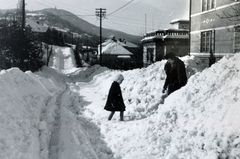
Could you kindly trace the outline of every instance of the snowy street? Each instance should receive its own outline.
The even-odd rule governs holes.
[[[124,71],[111,70],[98,65],[82,68],[76,68],[72,48],[55,46],[53,55],[50,59],[49,67],[45,67],[40,71],[35,73],[29,72],[23,72],[16,68],[1,71],[0,76],[0,159],[7,159],[126,159],[214,159],[225,158],[236,159],[240,158],[240,122],[239,117],[240,107],[240,54],[230,57],[225,57],[210,68],[205,69],[192,57],[183,57],[189,79],[187,85],[169,96],[163,105],[159,101],[166,76],[163,69],[165,61],[158,62],[146,68]],[[107,120],[109,112],[103,109],[106,102],[109,89],[114,78],[119,73],[123,74],[124,80],[121,87],[126,108],[124,115],[124,122],[120,121],[119,112],[116,112],[111,121]]]

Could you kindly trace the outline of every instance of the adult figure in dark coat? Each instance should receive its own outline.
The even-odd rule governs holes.
[[[124,112],[126,107],[125,106],[123,99],[121,90],[120,85],[124,79],[124,78],[120,73],[116,78],[112,84],[110,89],[109,92],[106,104],[104,108],[105,110],[110,111],[111,111],[111,113],[108,118],[108,120],[111,120],[115,112],[116,111],[120,111],[120,120],[123,121]]]
[[[166,94],[169,95],[173,92],[177,90],[186,85],[187,81],[186,71],[184,62],[182,61],[172,53],[168,53],[165,57],[166,60],[167,58],[167,63],[166,63],[164,68],[166,73],[167,77],[165,81],[165,83],[163,87],[163,94],[167,90]]]

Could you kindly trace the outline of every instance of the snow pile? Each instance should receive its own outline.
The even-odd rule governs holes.
[[[175,155],[179,154],[179,152],[186,153],[181,157],[193,156],[203,158],[229,158],[240,157],[240,137],[239,139],[240,132],[240,123],[239,119],[240,107],[239,97],[240,99],[240,71],[240,54],[236,54],[234,57],[230,58],[225,57],[218,63],[200,73],[197,74],[190,78],[189,82],[186,87],[178,91],[167,99],[163,107],[158,110],[161,115],[166,114],[165,119],[171,113],[170,117],[176,119],[172,121],[176,124],[175,130],[178,131],[175,135],[171,147],[174,146],[177,150]]]
[[[160,158],[167,158],[171,159],[180,158],[224,158],[228,157],[232,158],[240,155],[239,145],[240,147],[239,130],[240,127],[239,116],[240,105],[239,100],[239,83],[240,55],[237,54],[233,57],[226,57],[216,64],[200,73],[200,72],[190,78],[188,84],[180,90],[173,93],[166,100],[165,104],[159,104],[159,101],[165,77],[163,70],[165,62],[158,62],[146,68],[122,72],[100,73],[97,78],[92,84],[90,82],[91,91],[87,91],[89,87],[82,89],[82,94],[87,96],[86,100],[91,100],[90,96],[94,96],[94,101],[85,108],[90,112],[85,114],[100,126],[108,144],[115,154],[115,157],[144,159],[147,158],[155,159]],[[113,117],[113,121],[106,122],[109,112],[104,112],[103,107],[105,103],[109,87],[110,87],[112,80],[118,73],[122,73],[125,79],[121,86],[127,109],[125,113],[125,123],[117,122],[120,119],[118,113]],[[198,61],[194,64],[191,57],[183,59],[187,67],[187,72],[189,73],[201,70],[202,66],[197,65]]]
[[[81,100],[78,92],[74,92],[69,89],[72,85],[67,85],[65,81],[67,80],[65,76],[57,71],[45,67],[42,71],[35,74],[28,72],[24,73],[17,68],[13,68],[5,71],[1,71],[0,76],[1,85],[0,86],[0,96],[1,108],[0,117],[1,121],[0,126],[0,158],[3,159],[13,158],[36,159],[45,159],[54,158],[63,159],[67,158],[76,159],[81,158],[85,159],[92,158],[110,159],[113,158],[112,151],[107,147],[106,143],[102,140],[99,128],[95,124],[90,122],[81,116],[84,110],[80,105]],[[75,86],[76,90],[79,87]]]
[[[38,149],[40,145],[38,137],[39,137],[39,123],[41,122],[42,112],[45,109],[49,99],[52,96],[52,92],[47,89],[31,72],[24,73],[17,68],[13,68],[6,71],[1,71],[0,76],[0,108],[0,121],[1,119],[0,128],[0,158],[4,159],[7,158],[39,158]],[[55,85],[51,85],[50,89],[56,89]]]
[[[102,100],[97,102],[100,102],[96,105],[104,105],[108,94],[109,88],[113,80],[117,74],[122,73],[125,79],[121,86],[123,92],[123,96],[125,100],[125,104],[127,105],[127,116],[128,120],[140,119],[145,118],[151,114],[157,109],[160,102],[160,98],[162,95],[162,90],[166,77],[165,73],[164,68],[166,61],[160,61],[162,62],[157,62],[153,64],[146,68],[130,70],[131,71],[114,71],[98,66],[90,67],[92,68],[82,69],[78,74],[78,78],[74,77],[76,79],[81,82],[85,82],[92,83],[91,87],[94,87],[100,95]],[[188,78],[197,72],[202,71],[204,67],[199,61],[195,61],[194,57],[184,57],[183,60],[186,65],[186,69],[188,73]],[[84,76],[86,80],[82,81],[78,79],[83,79]],[[81,90],[84,94],[87,90]]]
[[[188,84],[181,89],[173,93],[166,99],[164,104],[159,103],[165,76],[163,68],[166,61],[158,62],[146,68],[124,71],[114,71],[97,65],[89,68],[83,68],[77,69],[70,54],[71,49],[54,47],[55,53],[50,60],[51,68],[44,68],[38,73],[23,72],[16,68],[1,71],[0,76],[0,121],[0,159],[12,158],[37,159],[50,159],[54,158],[63,159],[67,158],[76,159],[147,159],[167,159],[190,158],[212,159],[225,158],[240,158],[240,126],[239,117],[240,109],[239,105],[240,89],[240,54],[230,57],[226,57],[211,67],[204,70],[202,65],[192,57],[186,57],[182,58],[186,65],[189,79]],[[107,121],[109,113],[103,109],[113,79],[120,73],[124,74],[125,79],[121,85],[124,101],[127,107],[124,116],[125,122],[119,121],[119,112],[114,115],[112,121]]]

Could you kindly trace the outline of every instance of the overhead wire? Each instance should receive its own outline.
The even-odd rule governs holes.
[[[131,1],[122,6],[114,11],[106,15],[107,19],[109,20],[108,22],[106,20],[106,24],[107,22],[108,24],[110,20],[112,23],[118,24],[117,25],[126,28],[124,29],[128,29],[125,27],[127,26],[131,28],[135,28],[137,27],[139,28],[143,28],[144,26],[145,21],[136,19],[123,17],[115,16],[114,14],[120,11],[122,11],[121,12],[131,8],[135,6],[141,2],[143,1],[141,0],[137,1],[139,2],[133,3],[131,3],[135,0],[131,0]],[[46,7],[48,7],[52,8],[52,5],[56,5],[55,3],[47,1],[48,0],[41,0],[41,2],[37,1],[29,0],[35,3],[37,3]],[[63,5],[65,6],[63,7],[71,8],[71,10],[76,10],[76,8],[79,12],[79,8],[74,6],[71,6],[67,4],[59,2],[58,4]],[[76,16],[81,17],[92,16],[96,16],[93,14],[74,14]],[[80,9],[86,13],[92,13],[92,11],[84,9]],[[69,15],[66,14],[62,15],[57,15],[60,16],[72,16],[74,15]],[[167,23],[159,22],[162,25],[167,25]],[[119,19],[121,19],[121,22],[126,22],[124,23],[119,23]],[[133,5],[130,5],[131,4]],[[96,24],[96,21],[95,22]]]
[[[57,3],[65,7],[66,8],[70,8],[68,9],[79,11],[80,10],[88,13],[88,14],[92,13],[92,11],[81,8],[67,4],[59,2]],[[56,5],[56,4],[45,0],[41,0],[52,5]]]
[[[64,15],[58,15],[58,16],[80,16],[80,17],[83,17],[83,16],[96,16],[92,14],[89,14],[89,15],[84,15],[84,14],[81,14],[81,15],[80,14],[73,14],[73,15],[70,15],[70,14],[68,15],[67,14],[64,14]],[[36,1],[31,1],[35,3],[37,3],[42,5],[46,7],[52,8],[52,6],[47,5],[40,2],[36,2]],[[46,2],[45,0],[41,0]],[[49,3],[47,2],[47,3]]]
[[[112,18],[112,14],[118,11],[123,8],[129,4],[135,0],[133,0],[129,2],[123,6],[119,8],[113,12],[107,15],[109,17],[110,14]],[[31,0],[33,2],[38,3],[47,7],[50,7],[51,9],[51,6],[38,2]],[[74,14],[77,16],[96,16],[92,14],[83,15],[85,14],[78,15]],[[54,3],[46,1],[47,0],[41,0],[43,1],[50,4],[51,5],[56,5]],[[67,6],[72,8],[70,9],[75,8],[69,5],[63,4],[65,3],[59,3],[65,6],[66,7]],[[135,19],[134,19],[130,19],[130,21],[139,21]],[[61,16],[73,16],[71,15],[58,15]],[[88,11],[91,12],[89,10],[85,10],[88,12]],[[121,18],[124,19],[128,19],[126,18]],[[122,17],[118,17],[116,18],[120,18]],[[141,1],[137,2],[138,3]],[[81,10],[83,10],[82,8]]]
[[[8,1],[5,0],[4,1],[0,1],[0,4],[9,3],[11,1],[6,0]]]
[[[121,12],[122,12],[131,8],[132,8],[137,5],[141,2],[143,1],[141,0],[140,0],[137,2],[131,5],[128,5],[133,2],[133,0],[129,2],[123,6],[113,12],[112,12],[109,14],[107,14],[107,19],[110,20],[115,23],[119,25],[117,26],[121,25],[121,27],[124,26],[132,27],[136,28],[137,27],[141,28],[145,27],[146,22],[148,23],[151,21],[145,21],[138,19],[140,20],[136,19],[132,19],[124,17],[118,17],[113,15],[113,13],[115,13],[121,10]],[[161,25],[169,26],[169,23],[165,23],[161,21],[160,23],[160,21],[156,23],[159,23],[157,24],[161,23]],[[115,21],[119,21],[119,19],[122,19],[121,22],[126,22],[125,24],[119,23]],[[152,29],[149,25],[148,27],[148,30],[154,30],[154,26]]]
[[[112,22],[110,23],[113,23],[117,25],[117,26],[121,25],[121,26],[125,31],[129,33],[129,28],[127,28],[122,24],[115,22],[109,19],[106,19]],[[136,26],[135,27],[136,29]]]
[[[37,3],[47,7],[52,8],[56,7],[56,4],[55,3],[44,0],[41,0],[41,2],[36,1],[32,0],[29,0],[35,3]],[[59,4],[63,6],[65,7],[63,8],[67,8],[72,10],[70,11],[76,10],[74,11],[79,11],[79,8],[75,6],[73,6],[66,4],[58,2],[58,6]],[[83,11],[88,14],[92,13],[92,11],[84,9],[81,8],[81,11]]]
[[[111,18],[114,17],[122,19],[121,21],[126,21],[130,20],[129,21],[128,23],[132,23],[137,24],[135,23],[145,25],[145,23],[151,23],[153,22],[148,20],[146,21],[135,19],[131,19],[123,17],[118,17],[114,15],[111,15]],[[144,0],[140,0],[137,2],[133,3],[133,4],[128,6],[121,10],[121,12],[125,11],[129,9],[131,9],[135,6],[142,2]],[[168,27],[170,26],[170,24],[162,21],[158,21],[154,20],[155,24],[156,22],[159,29],[161,25],[161,27],[165,27],[163,26]],[[154,30],[154,25],[153,28],[150,30]],[[150,26],[147,27],[150,28]],[[135,21],[137,22],[132,22]],[[174,3],[176,3],[175,1]]]
[[[123,21],[130,22],[135,24],[136,23],[142,24],[146,22],[145,21],[144,21],[137,19],[128,18],[115,16],[110,17],[112,18],[116,18],[115,17],[118,19],[116,20],[123,19],[120,21]],[[170,23],[166,23],[159,21],[157,21],[157,23],[160,22],[158,23],[166,24],[166,25]],[[147,21],[147,22],[151,22],[152,21]]]
[[[10,1],[1,1],[0,4],[1,2],[1,6],[10,4],[12,2]],[[9,6],[11,5],[7,6],[8,10],[11,6]],[[6,6],[5,7],[6,9]]]
[[[129,6],[125,7],[122,11],[128,10],[128,9],[133,7],[141,2],[143,0],[139,0],[139,1]]]
[[[108,20],[112,22],[112,23],[119,24],[116,26],[120,26],[126,28],[127,25],[128,31],[129,33],[129,30],[136,31],[136,27],[137,28],[141,31],[138,31],[138,34],[142,34],[143,31],[141,30],[145,30],[142,28],[145,28],[145,21],[138,19],[127,18],[114,16],[111,16],[105,19]],[[169,23],[164,23],[159,21],[158,23],[157,21],[158,27],[160,23],[161,25],[162,29],[163,27],[165,28],[169,26]],[[147,30],[154,30],[154,27],[152,26],[148,26]],[[121,23],[119,23],[119,19],[121,19]],[[147,23],[150,23],[150,21],[147,21]],[[160,28],[159,26],[158,28]]]
[[[138,35],[143,34],[141,30],[144,30],[144,25],[138,25],[125,23],[125,24],[114,21],[110,19],[106,19],[106,20],[110,20],[105,22],[105,23],[109,23],[114,24],[112,23],[116,24],[117,27],[121,26],[122,29],[126,31],[126,33],[131,33],[129,32],[134,33],[132,32],[136,33],[133,35]]]
[[[106,15],[109,16],[117,12],[128,5],[134,1],[135,0],[131,0],[131,1],[121,7],[114,11],[109,14]]]
[[[93,26],[91,34],[93,34],[93,31],[96,27],[97,18],[95,21],[94,28]]]
[[[52,8],[52,7],[44,4],[40,2],[34,2],[37,3],[43,6],[47,7]]]
[[[72,17],[75,16],[79,17],[90,16],[96,16],[94,15],[85,15],[75,14],[69,15],[71,14],[67,15],[68,14],[60,15],[58,14],[57,16],[63,17],[66,16]]]
[[[116,24],[118,24],[118,26],[121,25],[121,27],[124,26],[132,27],[133,28],[137,28],[135,27],[139,26],[134,23],[128,23],[126,22],[125,24],[117,22],[117,21],[110,19],[105,19],[115,23]],[[141,23],[140,26],[142,26]],[[108,21],[108,23],[109,23],[109,22]]]

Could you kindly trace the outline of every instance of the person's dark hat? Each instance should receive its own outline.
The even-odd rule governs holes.
[[[169,53],[165,55],[164,58],[165,59],[175,59],[176,57],[177,56],[173,53]]]

